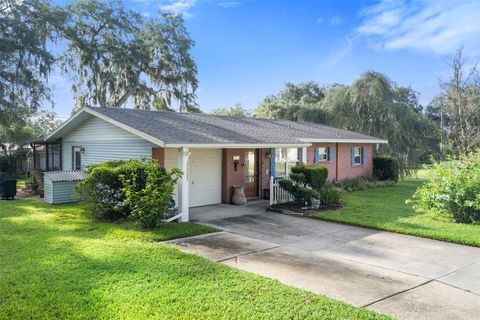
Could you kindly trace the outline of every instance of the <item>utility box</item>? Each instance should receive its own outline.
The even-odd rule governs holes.
[[[86,174],[82,171],[53,171],[49,172],[44,172],[44,199],[46,203],[53,204],[76,202],[73,198],[74,189],[75,185],[85,178]]]

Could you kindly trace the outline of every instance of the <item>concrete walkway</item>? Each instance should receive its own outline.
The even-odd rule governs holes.
[[[311,291],[402,319],[480,319],[480,248],[476,248],[432,240],[332,223],[306,218],[289,216],[265,211],[266,202],[260,201],[243,207],[220,205],[191,209],[193,220],[225,230],[219,233],[169,241],[183,251],[197,254],[234,267],[276,279],[286,284]]]

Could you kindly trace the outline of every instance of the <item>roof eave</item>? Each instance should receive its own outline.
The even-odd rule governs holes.
[[[303,138],[299,140],[312,143],[353,143],[374,144],[388,144],[388,140],[380,139],[341,139],[337,138],[333,139],[332,138],[328,139],[324,138]]]
[[[210,149],[222,148],[233,149],[256,148],[287,148],[285,147],[293,148],[297,148],[310,147],[312,143],[213,143],[209,144],[181,143],[166,143],[164,148],[182,148],[180,147],[191,148],[205,149],[212,148]]]

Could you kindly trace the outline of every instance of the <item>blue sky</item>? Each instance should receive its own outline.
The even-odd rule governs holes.
[[[199,89],[197,93],[199,106],[207,112],[215,108],[232,106],[239,102],[252,111],[266,95],[278,93],[286,82],[316,81],[324,85],[336,83],[350,83],[367,70],[383,72],[400,85],[410,85],[420,93],[421,102],[426,105],[439,89],[438,82],[449,74],[444,60],[462,43],[465,47],[465,51],[472,63],[480,56],[480,1],[284,1],[198,0],[138,0],[125,2],[126,6],[150,17],[157,15],[160,9],[184,14],[186,25],[196,45],[192,52],[198,66]],[[68,116],[73,105],[69,81],[62,74],[55,74],[52,79],[55,89],[55,111],[63,118]]]

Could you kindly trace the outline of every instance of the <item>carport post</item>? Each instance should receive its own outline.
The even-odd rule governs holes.
[[[188,222],[189,220],[189,174],[188,169],[189,153],[189,149],[183,147],[178,149],[177,165],[179,169],[183,172],[183,176],[178,182],[178,209],[181,214],[180,219],[181,222]]]
[[[301,159],[303,164],[307,165],[307,149],[308,148],[304,147],[302,149],[302,159]]]

